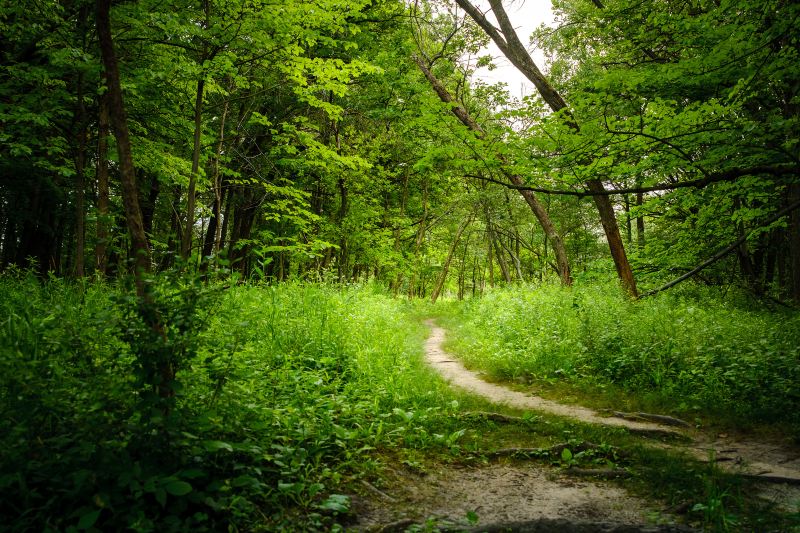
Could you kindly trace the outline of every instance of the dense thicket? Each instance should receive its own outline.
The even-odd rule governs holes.
[[[147,357],[163,348],[137,313],[137,307],[123,288],[99,283],[86,288],[54,280],[43,286],[32,275],[18,274],[0,280],[0,311],[4,317],[0,339],[0,445],[0,512],[4,528],[15,531],[118,530],[151,531],[288,530],[330,530],[336,522],[347,523],[350,503],[341,485],[378,468],[374,450],[458,445],[448,415],[458,404],[443,382],[427,379],[419,352],[421,330],[403,307],[369,286],[344,290],[296,284],[272,288],[242,287],[199,293],[200,298],[181,304],[192,285],[173,280],[154,289],[173,312],[163,319],[172,333],[171,353],[180,355],[181,382],[170,399],[158,398],[149,384]]]

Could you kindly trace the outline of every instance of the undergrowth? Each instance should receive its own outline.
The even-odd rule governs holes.
[[[525,412],[521,425],[502,425],[468,416],[469,412],[501,409],[453,390],[423,364],[421,349],[427,330],[418,319],[432,311],[429,305],[393,299],[373,285],[347,287],[301,284],[225,287],[171,275],[151,280],[152,304],[144,310],[124,285],[41,280],[21,271],[0,275],[0,523],[10,531],[309,531],[346,529],[351,520],[349,495],[360,479],[376,479],[385,461],[421,471],[430,460],[485,464],[486,453],[503,446],[547,446],[588,442],[634,450],[632,459],[620,464],[637,472],[633,480],[668,502],[691,502],[690,518],[713,528],[722,522],[756,523],[742,514],[745,504],[736,500],[737,482],[665,453],[636,450],[635,441],[623,432]],[[737,401],[738,388],[698,388],[697,360],[733,349],[728,334],[749,346],[764,346],[751,328],[762,326],[775,356],[760,362],[748,351],[737,367],[717,354],[710,367],[716,375],[755,365],[755,374],[792,387],[796,347],[787,340],[798,322],[787,314],[778,330],[769,315],[686,299],[660,299],[642,306],[604,295],[598,287],[564,291],[548,287],[537,291],[497,291],[486,298],[448,309],[450,320],[464,321],[460,350],[503,377],[524,373],[578,380],[614,380],[634,390],[690,390],[683,402]],[[719,332],[711,338],[696,330],[674,340],[674,347],[694,338],[692,356],[667,365],[660,386],[654,387],[650,360],[623,361],[648,339],[663,347],[667,333],[694,327]],[[609,460],[576,452],[543,459],[561,466]],[[753,406],[774,417],[772,402],[790,395],[776,390]],[[166,363],[177,370],[176,381],[159,381],[159,371]],[[717,324],[723,314],[736,320]]]
[[[627,300],[619,290],[600,285],[581,285],[570,289],[547,285],[534,288],[517,287],[495,290],[480,299],[451,303],[443,311],[445,323],[452,329],[449,346],[471,366],[488,372],[494,379],[525,382],[566,383],[580,387],[595,386],[595,392],[613,386],[639,399],[640,405],[654,405],[676,413],[705,415],[735,425],[782,423],[796,436],[800,435],[800,327],[800,312],[789,310],[769,310],[743,305],[708,288],[692,287],[636,301]]]
[[[75,284],[54,279],[44,282],[22,272],[0,277],[0,520],[13,531],[131,530],[135,531],[298,530],[332,529],[348,520],[349,499],[343,492],[348,482],[377,468],[378,450],[450,450],[460,437],[448,417],[459,404],[440,380],[431,379],[420,358],[425,329],[408,318],[406,307],[369,285],[342,289],[308,285],[208,287],[176,277],[154,279],[150,285],[160,329],[151,328],[126,288],[100,283]],[[176,382],[159,383],[156,370],[167,361],[178,369]]]

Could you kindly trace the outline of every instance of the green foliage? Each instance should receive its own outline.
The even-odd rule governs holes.
[[[115,285],[75,285],[53,279],[43,284],[30,274],[12,272],[0,278],[3,333],[0,338],[0,442],[4,450],[0,464],[0,517],[14,530],[49,529],[164,531],[238,529],[326,529],[349,515],[346,481],[376,468],[375,449],[435,449],[456,454],[462,433],[447,418],[457,405],[441,380],[431,380],[418,352],[423,331],[410,320],[402,305],[369,286],[340,290],[319,286],[205,288],[162,278],[152,280],[152,291],[166,336],[158,339],[143,324],[134,306]],[[166,356],[179,368],[167,409],[155,396],[147,373]]]
[[[613,384],[682,413],[703,412],[742,422],[784,421],[800,428],[800,367],[797,363],[800,353],[796,339],[800,337],[800,315],[795,311],[773,312],[745,307],[711,289],[691,286],[633,303],[605,285],[594,284],[565,289],[553,286],[493,291],[483,299],[470,301],[452,310],[464,326],[458,329],[453,344],[470,365],[486,369],[498,378],[558,380],[599,385]]]

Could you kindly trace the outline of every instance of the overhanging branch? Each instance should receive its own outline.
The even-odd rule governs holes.
[[[800,207],[800,200],[780,210],[774,215],[768,219],[758,227],[753,229],[730,245],[716,253],[716,254],[693,269],[686,273],[658,288],[645,293],[641,297],[649,296],[668,289],[693,276],[726,256],[735,250],[751,236],[756,231],[772,224]]]
[[[784,166],[760,166],[737,169],[715,173],[709,173],[706,177],[674,183],[663,183],[652,186],[615,189],[605,190],[596,192],[583,190],[573,190],[553,189],[514,184],[481,175],[467,174],[468,177],[501,185],[507,188],[517,190],[526,190],[546,194],[582,197],[652,192],[672,190],[683,188],[702,188],[716,182],[732,181],[745,176],[753,176],[761,174],[768,174],[774,176],[794,175],[800,173],[800,169],[795,165],[788,165]]]

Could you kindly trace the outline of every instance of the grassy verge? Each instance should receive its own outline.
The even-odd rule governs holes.
[[[431,310],[429,306],[394,300],[372,286],[341,288],[313,285],[203,287],[178,278],[153,281],[163,329],[157,336],[142,324],[125,288],[101,283],[74,284],[55,280],[44,282],[20,272],[0,277],[0,468],[0,518],[9,530],[258,531],[344,530],[351,521],[349,494],[359,487],[359,479],[378,479],[385,463],[424,470],[426,463],[489,464],[491,451],[506,447],[547,447],[566,442],[572,447],[586,441],[627,451],[625,456],[605,455],[542,456],[534,459],[557,466],[614,462],[636,473],[625,486],[694,509],[689,519],[713,525],[721,516],[755,524],[735,496],[741,484],[696,462],[644,448],[626,432],[500,409],[524,419],[506,425],[467,415],[471,412],[498,409],[450,388],[422,363],[422,342],[428,331],[418,321]],[[160,399],[152,387],[152,363],[169,356],[179,368],[174,397]]]
[[[483,370],[496,380],[534,386],[537,393],[563,400],[572,397],[599,407],[670,412],[688,419],[740,427],[779,423],[786,433],[800,436],[800,343],[800,313],[789,310],[773,311],[744,307],[706,289],[697,289],[665,294],[635,302],[625,300],[618,291],[600,286],[586,286],[569,289],[552,286],[497,290],[482,299],[442,307],[439,311],[443,323],[451,330],[448,347],[462,357],[469,366]]]

